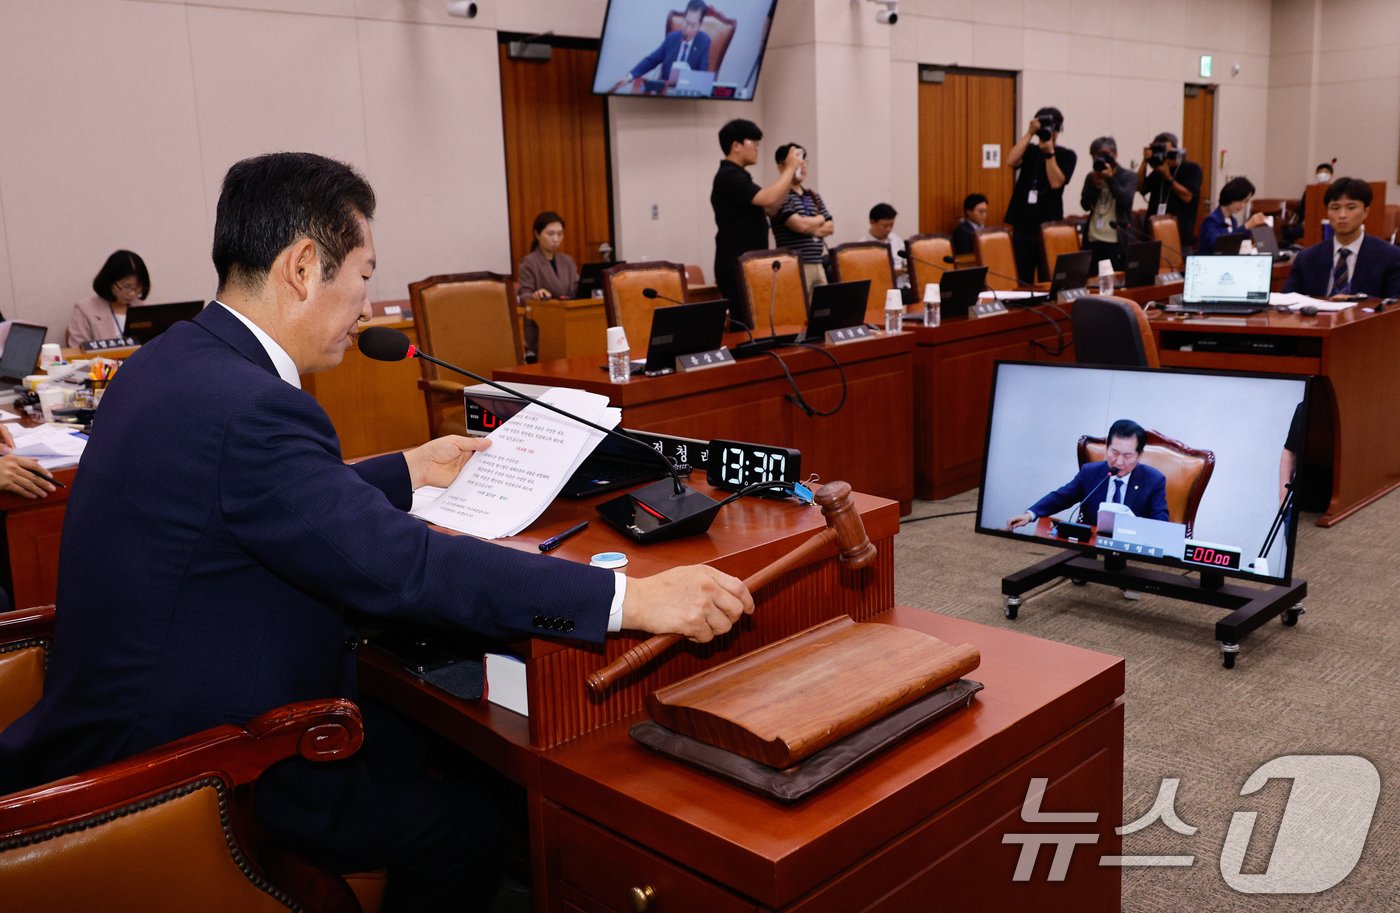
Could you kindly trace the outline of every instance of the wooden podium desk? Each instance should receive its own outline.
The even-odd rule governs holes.
[[[607,319],[603,297],[596,298],[531,300],[527,304],[529,313],[539,326],[540,332],[537,355],[540,362],[588,355],[605,356]],[[684,299],[686,303],[716,300],[722,297],[717,286],[709,285],[687,284]]]
[[[907,326],[914,334],[915,495],[922,499],[942,499],[980,485],[995,362],[999,360],[1073,361],[1069,322],[1060,314],[1045,306],[982,318],[952,318],[931,329],[915,323]],[[1061,356],[1053,357],[1032,342],[1055,348],[1057,337],[1051,321],[1062,330],[1067,347]]]
[[[534,639],[513,646],[526,660],[531,719],[486,703],[460,701],[412,678],[371,649],[362,653],[361,686],[460,744],[526,788],[535,906],[540,912],[629,910],[631,888],[652,887],[655,911],[782,910],[786,911],[927,910],[933,897],[957,910],[1119,910],[1120,872],[1097,861],[1122,850],[1113,829],[1121,822],[1124,664],[1117,658],[915,609],[893,607],[892,537],[899,527],[894,503],[857,494],[857,506],[880,553],[875,566],[859,572],[840,571],[834,558],[788,575],[760,593],[756,612],[734,633],[703,647],[687,643],[598,701],[585,696],[582,676],[637,641],[621,636],[604,647]],[[987,685],[969,708],[923,729],[816,795],[792,805],[770,801],[651,752],[629,739],[629,726],[644,718],[642,700],[658,687],[844,612],[862,620],[905,625],[981,649],[982,665],[971,677]],[[818,510],[747,498],[722,510],[710,534],[647,547],[628,545],[629,573],[640,577],[679,563],[703,561],[740,576],[751,572],[822,528]],[[1032,880],[1012,882],[1022,845],[1002,842],[1004,834],[1096,833],[1097,843],[1076,848],[1066,880],[1051,883],[1046,876],[1052,846],[1041,848]],[[1024,825],[1019,816],[1031,779],[1050,781],[1041,810],[1098,812],[1093,825]],[[525,535],[505,543],[525,549],[592,512],[588,503],[555,504]],[[598,522],[555,552],[572,561],[621,544],[619,536]]]
[[[9,579],[9,590],[13,606],[19,608],[55,603],[60,540],[66,509],[66,502],[77,472],[76,466],[51,472],[54,478],[66,484],[70,488],[59,488],[41,499],[29,499],[9,493],[0,493],[0,512],[4,519],[6,575]]]
[[[1350,310],[1313,316],[1269,311],[1249,317],[1200,317],[1152,316],[1151,325],[1163,366],[1171,366],[1320,376],[1323,382],[1315,389],[1306,462],[1330,463],[1332,470],[1331,502],[1317,524],[1328,528],[1400,485],[1400,410],[1400,374],[1393,365],[1400,352],[1400,309],[1368,314],[1362,309],[1376,302],[1364,302]]]
[[[622,410],[625,427],[692,438],[748,441],[800,449],[803,477],[815,471],[823,480],[844,479],[855,489],[899,501],[907,513],[914,495],[913,464],[913,398],[909,379],[913,373],[914,335],[905,332],[826,348],[840,362],[848,383],[846,403],[834,416],[807,416],[789,397],[792,391],[777,360],[765,354],[702,371],[649,378],[640,376],[623,385],[611,384],[604,369],[605,357],[594,355],[495,370],[494,380],[581,388],[603,395]],[[812,408],[828,411],[840,401],[841,381],[831,362],[819,352],[791,346],[777,350]],[[732,333],[725,341],[732,346],[746,337]]]

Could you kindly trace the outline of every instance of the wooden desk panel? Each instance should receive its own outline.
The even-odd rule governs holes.
[[[915,324],[914,390],[915,408],[915,494],[921,499],[942,499],[980,485],[995,361],[1002,360],[1073,361],[1069,322],[1049,308],[1035,308],[1038,314],[1019,310],[989,318],[958,318],[929,329]],[[1053,357],[1032,342],[1053,348],[1058,340],[1051,326],[1039,314],[1054,320],[1063,332],[1067,348],[1061,355]]]
[[[0,494],[0,510],[4,517],[11,600],[14,607],[19,608],[55,603],[60,540],[66,508],[66,502],[77,472],[77,468],[66,468],[51,473],[56,479],[68,485],[69,489],[60,488],[41,499],[29,499],[11,494]]]
[[[554,299],[529,302],[529,312],[540,328],[537,356],[540,362],[587,355],[604,356],[606,352],[606,321],[603,298],[586,299]]]
[[[724,438],[795,447],[803,452],[803,474],[817,472],[823,480],[843,479],[858,490],[899,501],[907,510],[913,498],[913,398],[909,383],[913,373],[914,336],[907,333],[827,348],[840,363],[848,381],[847,402],[834,417],[808,416],[788,398],[792,391],[774,358],[760,356],[710,370],[652,378],[639,377],[624,385],[610,384],[599,356],[575,358],[494,371],[495,380],[575,387],[604,395],[623,410],[623,424],[632,428],[703,439]],[[840,379],[830,361],[820,353],[798,347],[778,350],[811,406],[826,411],[839,403]],[[732,345],[744,337],[734,333],[727,340]]]

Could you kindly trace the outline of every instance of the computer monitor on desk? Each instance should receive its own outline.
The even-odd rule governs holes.
[[[141,344],[149,342],[178,322],[193,319],[201,312],[205,305],[203,300],[187,301],[161,304],[132,306],[127,312],[125,334]]]

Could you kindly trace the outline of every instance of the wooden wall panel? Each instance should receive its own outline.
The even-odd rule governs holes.
[[[605,100],[589,92],[598,51],[555,46],[549,62],[512,60],[504,43],[499,48],[512,263],[517,264],[530,249],[533,238],[531,227],[537,213],[547,210],[558,212],[567,223],[563,250],[581,264],[598,258],[598,244],[611,241],[611,214]]]
[[[982,144],[996,143],[1001,146],[1003,162],[1016,139],[1015,106],[1015,75],[947,72],[942,83],[919,83],[919,147],[920,193],[919,232],[950,233],[962,216],[961,202],[968,193],[981,192],[989,198],[989,224],[1001,223],[1013,185],[1013,174],[1009,168],[985,169],[981,166]]]

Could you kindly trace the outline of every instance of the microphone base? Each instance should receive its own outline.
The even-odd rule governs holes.
[[[796,334],[784,334],[757,338],[743,342],[731,348],[731,355],[736,359],[740,359],[755,356],[779,347],[791,345],[796,341]]]
[[[721,504],[704,494],[684,486],[680,495],[676,494],[673,479],[666,478],[623,496],[597,505],[596,509],[605,521],[633,540],[645,544],[706,532],[716,517]]]

